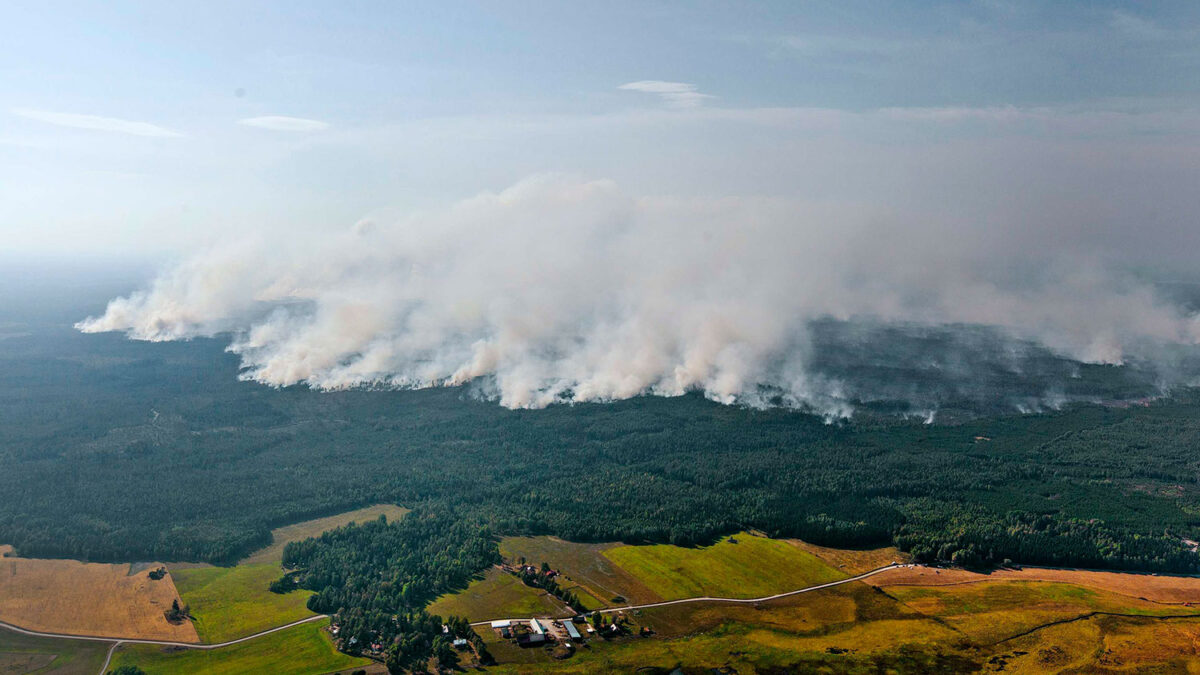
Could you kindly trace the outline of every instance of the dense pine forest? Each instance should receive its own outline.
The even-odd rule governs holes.
[[[154,559],[229,562],[267,542],[271,527],[386,500],[433,512],[452,511],[497,533],[553,534],[581,541],[616,540],[699,544],[744,527],[836,546],[873,546],[894,542],[923,559],[985,564],[1001,561],[1171,571],[1195,571],[1197,558],[1181,539],[1200,539],[1198,484],[1200,403],[1185,394],[1146,406],[1076,406],[1045,414],[991,416],[949,426],[893,417],[861,417],[839,423],[788,410],[756,410],[716,404],[694,395],[510,412],[465,390],[313,392],[301,387],[276,390],[237,380],[236,362],[215,339],[169,344],[133,343],[115,335],[81,336],[64,329],[6,338],[0,367],[0,495],[0,538],[24,554],[102,560]]]

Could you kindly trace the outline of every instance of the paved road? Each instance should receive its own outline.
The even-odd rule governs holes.
[[[861,580],[888,570],[907,566],[907,564],[901,564],[897,563],[878,568],[857,576],[787,592],[756,598],[695,597],[661,602],[608,608],[596,610],[601,613],[635,610],[688,603],[703,602],[748,603],[758,603],[824,589]],[[489,625],[493,620],[526,621],[530,618],[549,618],[547,617],[528,617],[524,618],[504,618],[474,622],[470,625]]]

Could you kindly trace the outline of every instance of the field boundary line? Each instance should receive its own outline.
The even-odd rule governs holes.
[[[751,604],[769,601],[824,589],[865,579],[888,570],[904,567],[909,563],[898,563],[881,567],[856,576],[763,597],[753,598],[735,598],[702,596],[635,605],[630,605],[593,610],[594,612],[605,613],[627,611],[698,602],[714,602]],[[554,618],[552,617],[529,617],[525,618],[503,618],[477,621],[470,624],[474,626],[483,625],[488,625],[494,621],[525,621],[531,618]]]
[[[28,636],[58,639],[67,639],[100,642],[109,642],[139,644],[145,644],[205,650],[221,648],[244,642],[300,625],[323,619],[328,619],[329,615],[319,614],[283,625],[264,630],[247,636],[219,643],[197,643],[137,638],[107,637],[101,636],[43,632],[26,629],[0,620],[0,627]]]

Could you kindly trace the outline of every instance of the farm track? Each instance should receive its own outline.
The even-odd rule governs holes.
[[[703,596],[635,605],[630,605],[598,609],[597,612],[604,613],[644,609],[689,603],[704,602],[736,603],[751,604],[774,600],[833,587],[844,584],[859,581],[888,570],[903,567],[907,564],[892,564],[872,570],[862,574],[844,579],[777,594],[755,598],[735,598]],[[530,618],[553,618],[551,617],[527,617],[525,618],[502,618],[485,620],[471,623],[472,626],[489,625],[493,621],[524,621]]]
[[[131,638],[120,638],[97,636],[51,633],[29,630],[0,620],[0,627],[26,636],[59,639],[77,640],[112,643],[99,675],[106,672],[116,648],[122,644],[143,644],[176,647],[180,648],[206,650],[216,649],[234,645],[310,622],[328,618],[328,615],[319,614],[243,637],[218,643],[193,643],[174,641]]]

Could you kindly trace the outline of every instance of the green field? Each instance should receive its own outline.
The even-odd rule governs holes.
[[[617,543],[584,543],[570,542],[555,537],[539,536],[535,537],[503,537],[499,544],[500,553],[507,561],[515,563],[522,558],[536,566],[544,561],[562,574],[558,584],[575,592],[588,608],[628,602],[646,604],[663,599],[638,579],[604,556],[604,551],[621,546]],[[613,600],[619,597],[625,600]]]
[[[366,659],[356,658],[337,652],[324,628],[328,621],[316,621],[225,648],[211,650],[177,649],[146,645],[123,645],[114,655],[111,668],[132,664],[152,675],[203,673],[214,675],[250,673],[269,673],[276,675],[325,673],[372,663]]]
[[[53,673],[57,675],[96,675],[102,664],[111,643],[74,640],[63,640],[31,637],[0,629],[0,673],[7,675],[31,673]]]
[[[517,618],[564,614],[563,605],[543,591],[529,587],[514,576],[496,568],[490,568],[481,579],[474,580],[465,590],[440,597],[426,609],[431,613],[443,616],[455,615],[465,617],[472,621],[505,618]]]
[[[268,590],[269,584],[281,575],[280,567],[272,562],[224,567],[207,567],[187,569],[172,569],[171,573],[181,597],[190,607],[199,636],[204,643],[220,642],[248,635],[313,615],[304,605],[311,591],[296,590],[286,594],[276,594]]]
[[[815,556],[786,541],[741,533],[704,548],[685,548],[668,545],[622,546],[604,550],[603,555],[640,580],[657,594],[667,600],[701,596],[750,598],[769,595],[845,578],[845,574],[831,567]]]

